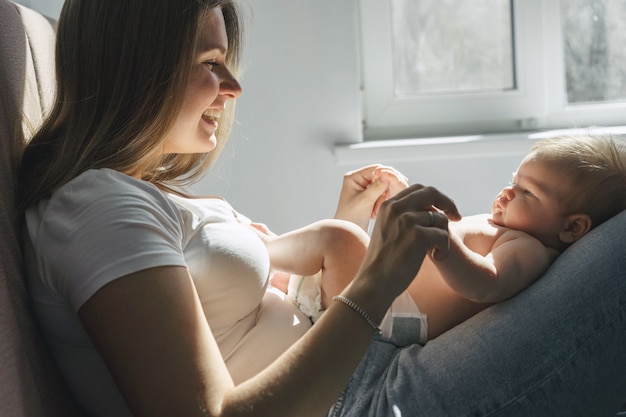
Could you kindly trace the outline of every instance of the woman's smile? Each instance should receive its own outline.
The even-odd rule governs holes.
[[[203,114],[201,119],[211,127],[213,128],[213,133],[219,126],[218,121],[221,115],[221,112],[217,112],[213,110],[206,110]]]

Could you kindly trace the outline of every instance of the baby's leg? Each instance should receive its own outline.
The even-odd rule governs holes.
[[[359,226],[347,221],[333,219],[320,221],[284,235],[279,239],[271,242],[271,253],[292,253],[287,257],[281,257],[289,261],[275,266],[279,270],[287,272],[291,275],[289,279],[287,293],[289,297],[298,307],[314,321],[319,317],[321,311],[329,306],[334,296],[338,294],[351,282],[359,268],[364,257],[369,241],[369,237]],[[280,257],[275,256],[271,259],[275,261]]]
[[[277,236],[268,237],[264,239],[269,256],[273,271],[304,276],[309,276],[328,269],[334,271],[343,272],[345,267],[350,276],[345,282],[349,282],[356,272],[364,256],[370,238],[359,226],[344,220],[331,219],[316,222],[296,230]]]
[[[340,294],[354,278],[364,258],[369,242],[369,236],[359,227],[353,223],[341,221],[336,221],[322,229],[324,255],[322,268],[321,291],[322,306],[326,308],[331,304],[334,296]]]

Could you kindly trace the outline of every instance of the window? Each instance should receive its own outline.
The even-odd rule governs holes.
[[[531,129],[575,128],[591,125],[626,125],[626,25],[626,1],[620,0],[359,0],[361,28],[364,139],[405,138],[517,131]]]
[[[618,101],[626,99],[626,51],[623,43],[626,39],[626,3],[622,0],[562,0],[563,44],[568,103],[590,103]]]
[[[515,77],[513,65],[513,54],[512,13],[510,0],[446,1],[439,2],[431,1],[399,0],[391,3],[392,52],[394,75],[394,94],[398,97],[409,97],[452,93],[502,91],[509,91],[515,89]],[[481,50],[478,54],[475,45],[481,45]]]

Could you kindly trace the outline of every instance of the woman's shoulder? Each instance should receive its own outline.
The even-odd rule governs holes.
[[[50,207],[57,204],[88,206],[93,205],[102,206],[132,204],[141,201],[151,204],[170,206],[171,204],[165,194],[154,185],[112,169],[104,168],[88,170],[61,187],[53,194],[49,201]]]
[[[109,168],[103,168],[101,169],[92,169],[84,172],[61,187],[53,194],[53,198],[70,194],[77,196],[86,196],[97,195],[101,196],[109,194],[119,194],[121,192],[123,196],[140,195],[144,195],[163,196],[163,193],[154,185]]]
[[[43,201],[26,211],[27,221],[60,223],[70,222],[74,224],[102,224],[103,222],[144,221],[151,218],[160,223],[165,222],[175,224],[180,221],[179,212],[175,205],[167,198],[165,194],[154,185],[111,169],[87,170],[55,191],[49,199]]]
[[[110,169],[87,171],[56,190],[49,199],[40,201],[25,212],[25,245],[37,260],[35,274],[46,286],[67,299],[78,309],[98,288],[114,279],[151,267],[169,265],[186,266],[180,243],[183,237],[180,214],[176,208],[157,187]]]

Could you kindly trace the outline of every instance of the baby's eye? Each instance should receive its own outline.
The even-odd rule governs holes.
[[[527,189],[524,189],[523,191],[524,195],[529,196],[533,196],[533,193]]]

